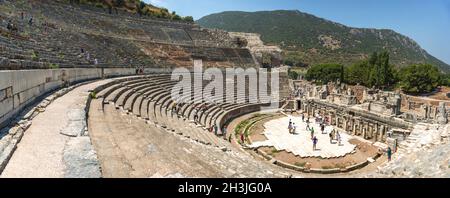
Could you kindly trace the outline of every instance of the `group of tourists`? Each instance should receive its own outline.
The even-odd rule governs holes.
[[[17,26],[11,21],[13,20],[9,20],[6,27],[9,31],[13,32],[17,32],[18,30]]]
[[[6,26],[7,29],[12,32],[18,32],[18,28],[16,24],[10,19],[9,19]],[[34,21],[33,16],[29,16],[31,17],[28,20],[28,25],[31,26],[32,26]],[[25,14],[26,13],[22,12],[20,14],[20,20],[23,21],[25,20]]]
[[[333,144],[333,140],[336,140],[338,143],[338,145],[341,145],[341,139],[342,141],[340,133],[334,129],[329,133],[330,143],[331,144]]]
[[[309,117],[305,118],[305,115],[302,113],[301,115],[302,121],[306,123],[306,131],[310,132],[310,137],[313,144],[313,150],[317,150],[318,137],[315,135],[315,131],[314,127],[310,126],[310,119]],[[334,144],[334,141],[336,141],[340,147],[342,142],[341,134],[337,130],[333,129],[329,134],[330,140],[330,144]],[[325,132],[326,122],[327,120],[319,116],[315,116],[315,122],[320,124],[320,128],[321,134],[327,134],[326,130]],[[289,118],[288,129],[290,134],[296,134],[296,129],[297,127],[295,123],[290,119]]]
[[[90,51],[84,50],[84,48],[82,48],[80,49],[81,53],[87,61],[94,64],[94,65],[98,65],[99,63],[97,58],[91,59],[91,54],[88,52]],[[143,69],[137,68],[136,69],[136,74],[143,74]]]
[[[288,128],[290,134],[295,134],[296,132],[296,127],[295,123],[292,122],[290,118]]]
[[[310,121],[309,117],[305,119],[305,115],[302,113],[301,115],[302,121],[306,123],[306,130],[310,132],[310,135],[313,146],[313,151],[317,150],[318,139],[315,135],[314,127],[310,126]],[[336,144],[337,142],[338,146],[342,146],[342,138],[340,132],[335,129],[332,129],[329,134],[328,132],[330,144]],[[326,130],[325,132],[326,123],[328,123],[328,120],[323,118],[319,116],[315,116],[315,119],[316,123],[320,123],[320,130],[322,134],[327,134]],[[293,121],[292,123],[292,119],[289,119],[288,128],[290,134],[296,134],[296,127],[297,127]],[[391,161],[392,155],[393,154],[392,150],[389,146],[386,151],[388,161]]]

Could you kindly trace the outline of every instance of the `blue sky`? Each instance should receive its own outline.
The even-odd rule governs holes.
[[[193,16],[196,20],[206,15],[224,11],[255,11],[285,9],[288,10],[298,10],[353,27],[375,28],[392,29],[413,39],[432,55],[449,64],[450,64],[450,0],[144,0],[148,3],[168,8],[169,10],[174,11],[183,16]]]

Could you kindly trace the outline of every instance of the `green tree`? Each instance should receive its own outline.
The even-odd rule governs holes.
[[[183,21],[188,22],[194,22],[194,20],[192,16],[187,16],[183,18]]]
[[[360,84],[366,86],[370,86],[369,81],[370,76],[370,72],[369,72],[371,69],[369,65],[367,60],[365,60],[347,67],[345,71],[346,75],[345,79],[347,83],[352,84]]]
[[[182,19],[179,15],[175,14],[176,15],[172,15],[172,20],[176,20],[177,21],[182,20]]]
[[[407,67],[401,69],[400,76],[401,80],[400,84],[403,90],[408,93],[414,94],[427,93],[433,91],[439,85],[440,81],[440,74],[438,68],[429,64],[417,64],[415,65],[411,65]]]
[[[384,52],[380,53],[373,52],[368,59],[350,66],[346,70],[346,82],[350,84],[359,84],[370,87],[374,86],[381,89],[390,87],[398,81],[396,76],[397,72],[395,68],[391,65],[389,61],[390,57],[388,52]]]
[[[373,53],[371,57],[369,59],[369,66],[371,67],[370,74],[369,82],[370,86],[374,86],[377,88],[383,88],[387,86],[389,86],[389,79],[393,78],[393,77],[390,72],[391,70],[389,63],[389,53],[385,51],[384,52],[377,54],[379,53]]]
[[[325,83],[338,80],[339,79],[342,83],[344,80],[344,69],[343,65],[337,64],[318,64],[320,65],[315,65],[310,68],[307,72],[305,76],[307,80]]]
[[[448,73],[446,74],[441,74],[440,81],[440,85],[445,86],[450,86],[450,74]]]

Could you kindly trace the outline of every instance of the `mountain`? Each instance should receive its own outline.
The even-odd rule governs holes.
[[[439,67],[444,72],[450,72],[450,66],[429,54],[423,49],[413,40],[392,30],[384,29],[356,28],[350,27],[305,13],[299,11],[281,10],[274,11],[246,12],[233,11],[214,14],[206,16],[196,21],[199,25],[209,28],[215,28],[233,32],[249,32],[261,34],[261,38],[265,43],[279,46],[284,50],[285,59],[295,62],[300,65],[309,65],[321,63],[340,63],[347,65],[368,57],[371,53],[386,50],[390,52],[391,59],[391,63],[399,67],[415,63],[429,63]]]

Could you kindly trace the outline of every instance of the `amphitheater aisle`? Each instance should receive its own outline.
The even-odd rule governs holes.
[[[70,161],[75,159],[68,155],[72,155],[70,149],[74,145],[90,142],[88,137],[70,137],[59,133],[67,126],[71,117],[70,113],[76,110],[84,110],[89,92],[88,91],[111,80],[103,80],[80,86],[57,99],[46,108],[45,111],[36,116],[32,121],[30,128],[25,132],[23,137],[17,148],[0,177],[49,177],[53,178],[70,177],[94,177],[99,176],[99,170],[95,170],[95,166],[90,166],[91,170],[87,170],[88,166],[77,170],[76,164]],[[86,165],[81,163],[78,167]],[[90,143],[83,146],[89,147]]]

